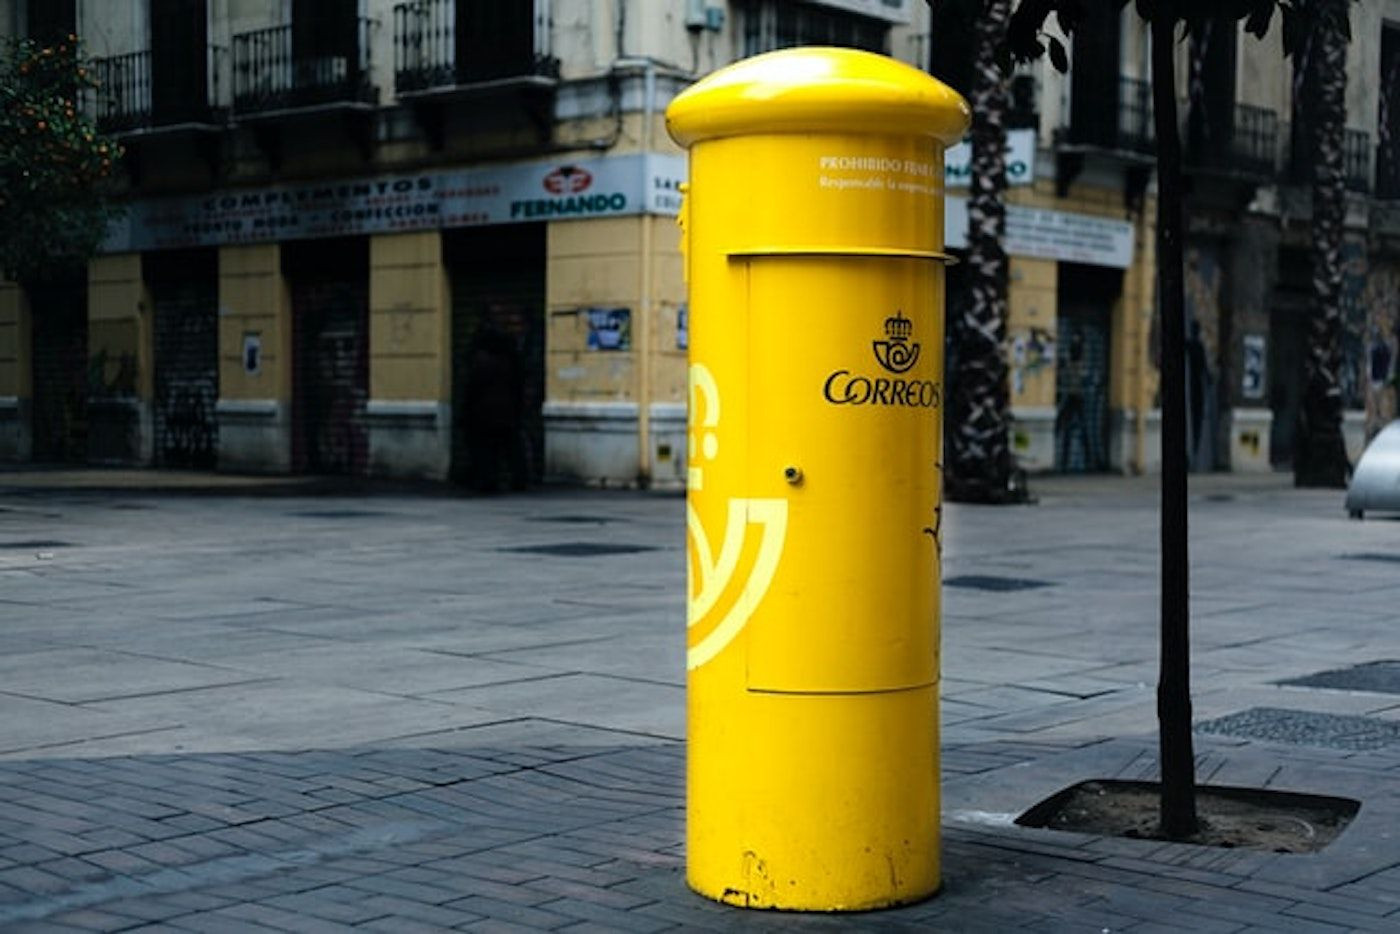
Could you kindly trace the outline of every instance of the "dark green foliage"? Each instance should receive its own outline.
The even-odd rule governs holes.
[[[54,43],[9,39],[0,46],[0,273],[11,279],[40,279],[88,259],[96,250],[115,211],[105,195],[115,166],[122,153],[121,146],[103,136],[83,111],[83,94],[96,85],[76,37],[70,36]]]

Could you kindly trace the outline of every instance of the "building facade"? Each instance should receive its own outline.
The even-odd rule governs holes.
[[[1067,74],[1058,74],[1042,63],[1013,79],[1010,124],[1037,128],[1036,181],[1008,193],[1011,265],[1010,354],[1016,453],[1031,470],[1156,469],[1159,463],[1156,317],[1154,290],[1154,138],[1148,28],[1130,6],[1093,5],[1071,42]],[[1187,191],[1186,289],[1189,459],[1192,469],[1258,471],[1291,467],[1310,292],[1310,164],[1307,125],[1293,116],[1297,63],[1283,57],[1279,17],[1267,35],[1259,41],[1230,19],[1211,24],[1176,49],[1176,87]],[[1348,207],[1343,290],[1345,433],[1353,462],[1369,437],[1395,416],[1397,293],[1396,210],[1400,203],[1400,2],[1350,5],[1352,39],[1347,58],[1345,157]],[[1109,262],[1035,258],[1016,242],[1017,205],[1120,218],[1134,225],[1133,259],[1118,273]],[[947,6],[931,23],[931,70],[957,86],[970,80],[971,26]]]
[[[88,268],[46,282],[0,283],[0,458],[271,472],[314,472],[450,478],[484,487],[573,479],[601,485],[682,486],[686,475],[687,311],[675,219],[687,164],[664,130],[665,105],[694,78],[750,54],[801,43],[858,46],[898,57],[956,83],[968,48],[956,24],[912,0],[147,0],[0,0],[0,29],[31,36],[79,34],[96,61],[95,119],[125,144],[124,215]],[[1010,336],[1015,451],[1029,470],[1155,470],[1157,458],[1151,115],[1146,106],[1146,32],[1128,11],[1077,36],[1068,76],[1038,65],[1015,78],[1009,160]],[[1287,463],[1289,406],[1296,406],[1298,329],[1297,254],[1307,244],[1305,188],[1293,183],[1284,132],[1290,84],[1275,34],[1261,44],[1235,31],[1212,46],[1182,50],[1182,96],[1197,103],[1188,266],[1193,333],[1193,464],[1202,469],[1266,469]],[[1348,141],[1357,156],[1348,257],[1354,437],[1394,412],[1397,196],[1396,91],[1400,0],[1354,7]],[[965,238],[966,147],[948,154],[949,244]]]

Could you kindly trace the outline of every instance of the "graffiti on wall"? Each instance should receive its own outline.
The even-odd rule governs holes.
[[[1343,243],[1341,252],[1342,280],[1339,302],[1343,321],[1341,340],[1342,363],[1340,377],[1344,406],[1349,409],[1360,409],[1366,405],[1368,322],[1366,293],[1368,281],[1368,263],[1365,242],[1359,239],[1347,238]]]
[[[1028,382],[1032,382],[1041,374],[1050,372],[1054,365],[1056,354],[1055,336],[1046,329],[1032,325],[1028,330],[1012,334],[1012,363],[1011,370],[1013,391],[1016,396],[1026,396]]]
[[[1396,362],[1400,354],[1400,263],[1377,263],[1370,268],[1362,301],[1366,314],[1365,404],[1366,414],[1366,431],[1368,439],[1400,415],[1400,407],[1397,403],[1400,392],[1400,365]]]
[[[1261,400],[1265,397],[1266,357],[1267,344],[1265,334],[1247,334],[1242,337],[1241,396],[1247,400]]]
[[[129,398],[137,395],[137,363],[135,354],[130,352],[114,354],[104,347],[99,349],[89,358],[88,383],[89,395],[96,398]]]
[[[219,393],[218,368],[218,320],[212,279],[190,280],[182,283],[159,282],[154,290],[154,342],[155,348],[153,425],[157,463],[163,466],[211,470],[216,465],[217,443],[216,405]]]

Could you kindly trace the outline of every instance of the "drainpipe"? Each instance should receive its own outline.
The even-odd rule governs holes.
[[[639,314],[636,329],[637,341],[639,390],[638,395],[638,482],[644,487],[650,485],[652,465],[650,438],[651,423],[650,410],[652,391],[652,350],[653,230],[655,219],[644,203],[641,217],[640,286]],[[645,65],[643,126],[641,135],[643,159],[649,157],[653,148],[653,128],[656,103],[656,63],[648,58]]]

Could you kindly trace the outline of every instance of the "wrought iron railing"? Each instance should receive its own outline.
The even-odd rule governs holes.
[[[1277,173],[1279,137],[1279,120],[1276,112],[1270,109],[1246,104],[1234,104],[1229,125],[1209,124],[1200,113],[1191,111],[1189,102],[1182,101],[1182,108],[1186,116],[1186,165],[1200,168],[1208,168],[1271,179]]]
[[[148,125],[151,118],[151,92],[150,51],[141,51],[126,54],[94,59],[92,64],[97,87],[93,89],[94,118],[101,129],[108,132],[118,132]]]
[[[418,91],[455,84],[455,8],[451,2],[417,0],[394,6],[395,89],[400,93]]]
[[[1074,109],[1068,136],[1069,142],[1117,150],[1144,153],[1154,152],[1153,108],[1150,83],[1130,78],[1120,78],[1116,88],[1116,97],[1110,99],[1105,88],[1102,100],[1086,102]]]
[[[1276,156],[1279,136],[1277,113],[1270,109],[1244,104],[1236,104],[1228,151],[1231,167],[1250,174],[1272,177],[1276,170]]]
[[[1359,192],[1366,192],[1370,190],[1370,161],[1371,147],[1369,134],[1363,131],[1352,129],[1345,129],[1343,139],[1343,163],[1345,184],[1348,189]]]
[[[273,27],[237,34],[233,38],[234,110],[247,113],[348,102],[375,103],[378,93],[373,84],[372,34],[378,23],[369,17],[356,17],[353,40],[336,44],[320,34],[314,51],[298,48],[297,32],[292,25]]]
[[[1376,147],[1375,198],[1388,200],[1400,199],[1400,140],[1392,140],[1388,146],[1384,140]]]
[[[1317,157],[1316,146],[1305,123],[1283,124],[1287,144],[1283,157],[1281,176],[1287,182],[1297,185],[1311,185]],[[1369,134],[1361,130],[1345,129],[1342,147],[1344,182],[1349,191],[1365,192],[1371,189],[1370,158],[1371,147]]]
[[[225,47],[208,45],[201,64],[198,57],[177,60],[180,68],[203,68],[205,74],[163,75],[157,81],[153,76],[153,66],[158,70],[162,62],[153,60],[153,52],[145,51],[94,59],[92,65],[97,87],[91,90],[92,113],[100,128],[108,132],[121,132],[180,124],[218,122],[222,105],[222,79],[227,51]]]
[[[462,60],[460,31],[468,27],[460,20],[464,7],[456,0],[410,0],[394,6],[394,55],[395,89],[399,94],[445,88],[502,78],[538,76],[558,78],[558,60],[518,46],[530,43],[524,27],[512,34],[499,36],[495,54],[483,54],[471,60]]]

